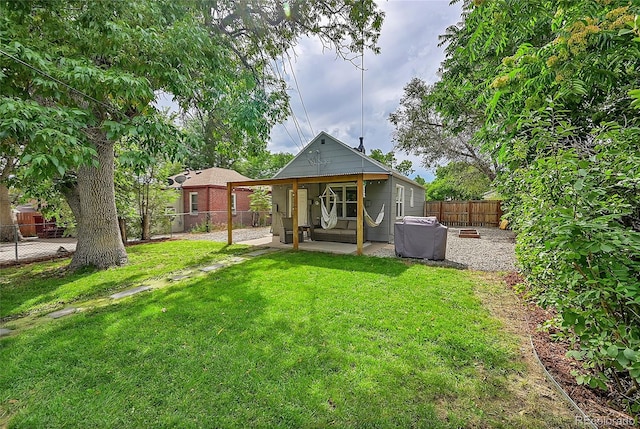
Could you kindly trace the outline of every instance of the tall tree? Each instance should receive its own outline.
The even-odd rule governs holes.
[[[11,242],[23,240],[23,238],[17,225],[16,219],[14,219],[10,197],[9,182],[9,177],[12,175],[15,159],[9,157],[3,158],[0,161],[0,242]]]
[[[482,112],[477,109],[460,110],[459,115],[455,119],[445,117],[436,110],[441,102],[433,86],[428,85],[419,78],[414,78],[405,87],[398,109],[389,116],[389,120],[395,127],[393,138],[396,148],[415,155],[421,157],[424,166],[432,168],[447,162],[464,162],[472,164],[490,180],[495,178],[498,164],[482,148],[482,142],[477,139],[474,134],[479,128],[483,117]]]
[[[238,109],[241,120],[232,121],[232,125],[267,134],[273,119],[287,103],[278,80],[269,70],[268,62],[294,45],[301,35],[316,35],[343,55],[367,45],[374,48],[383,17],[372,0],[359,1],[277,2],[218,0],[187,1],[149,0],[134,2],[89,2],[78,0],[26,0],[18,2],[0,1],[0,106],[7,106],[0,119],[10,126],[2,128],[2,142],[12,147],[11,153],[20,153],[20,167],[30,170],[32,178],[57,176],[64,179],[62,189],[77,219],[78,246],[70,266],[91,265],[105,267],[127,263],[127,255],[120,238],[114,192],[114,145],[121,138],[145,135],[147,152],[175,154],[174,147],[163,148],[159,136],[168,130],[169,125],[158,120],[153,103],[157,90],[172,94],[185,111],[197,106],[210,113],[221,107]],[[46,121],[53,122],[51,127],[42,126]]]
[[[576,344],[570,355],[584,361],[585,370],[578,374],[578,382],[619,392],[618,397],[632,415],[640,412],[640,291],[640,196],[638,192],[640,153],[637,143],[640,133],[640,116],[634,108],[640,74],[640,4],[623,0],[538,0],[526,1],[497,0],[465,2],[464,22],[450,29],[445,36],[447,46],[441,81],[434,86],[437,113],[449,121],[465,120],[467,106],[482,111],[484,116],[473,136],[500,163],[500,190],[518,235],[517,255],[523,271],[542,304],[556,307],[559,332]]]
[[[289,162],[294,158],[294,155],[289,153],[272,153],[266,150],[254,156],[250,156],[237,162],[233,166],[233,168],[240,173],[250,178],[255,179],[271,178]]]
[[[376,160],[383,164],[388,166],[394,169],[403,175],[408,176],[414,172],[412,162],[408,160],[404,160],[398,163],[394,153],[395,152],[391,151],[385,154],[379,149],[373,149],[369,155],[371,158]]]
[[[434,181],[426,185],[426,200],[475,200],[482,199],[484,193],[490,190],[490,182],[486,175],[479,171],[474,165],[463,162],[452,162],[445,166],[436,167],[436,177]]]

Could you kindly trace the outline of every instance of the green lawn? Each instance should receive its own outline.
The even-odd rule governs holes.
[[[160,278],[171,272],[223,259],[238,253],[246,252],[247,246],[236,245],[228,246],[222,243],[207,241],[176,241],[151,244],[145,244],[127,247],[130,264],[122,268],[99,271],[89,269],[69,274],[65,268],[69,261],[64,260],[28,265],[24,267],[4,268],[0,272],[0,319],[41,312],[50,312],[81,299],[87,299],[98,296],[102,296]]]
[[[398,260],[302,252],[281,252],[257,258],[109,305],[38,325],[0,341],[0,427],[150,427],[367,427],[393,428],[400,427],[450,428],[465,427],[560,427],[566,423],[542,410],[522,413],[520,403],[514,403],[512,376],[525,376],[526,368],[519,356],[519,339],[506,333],[501,325],[481,304],[475,292],[478,287],[500,289],[471,272],[412,265]],[[59,264],[39,264],[11,271],[1,285],[3,314],[32,311],[63,289],[67,300],[76,289],[79,296],[93,296],[139,276],[158,275],[169,269],[216,260],[228,255],[216,243],[185,242],[183,251],[188,254],[141,274],[144,259],[172,253],[176,244],[171,242],[130,248],[131,267],[54,278]],[[11,298],[9,311],[4,309],[4,295],[27,297],[32,304],[19,304],[19,298]],[[32,291],[45,287],[43,301]],[[52,276],[56,286],[44,287]],[[103,281],[110,286],[92,286]]]

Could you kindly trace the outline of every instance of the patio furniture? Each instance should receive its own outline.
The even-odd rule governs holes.
[[[396,256],[403,257],[436,260],[444,260],[446,251],[447,234],[448,228],[440,224],[436,217],[423,217],[405,216],[403,220],[394,224],[394,234],[395,252]]]
[[[324,229],[320,227],[314,227],[311,232],[313,241],[327,241],[357,244],[357,221],[353,220],[338,220],[334,228],[328,229]],[[367,241],[366,234],[366,228],[363,228],[363,241]]]
[[[282,222],[283,228],[280,235],[280,242],[282,243],[289,244],[293,243],[293,218],[287,217],[283,217]],[[304,239],[304,234],[303,232],[299,227],[298,232],[298,241],[303,243]]]

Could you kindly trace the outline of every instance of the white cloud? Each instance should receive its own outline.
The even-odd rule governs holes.
[[[364,142],[368,151],[377,148],[386,153],[393,149],[392,137],[393,127],[388,121],[388,115],[398,107],[405,86],[414,76],[433,83],[437,78],[437,71],[444,56],[443,47],[439,47],[439,35],[444,33],[445,28],[460,21],[461,3],[449,5],[449,0],[396,1],[379,2],[379,6],[386,14],[379,43],[381,54],[376,56],[369,52],[365,52],[364,95]],[[268,149],[274,152],[290,152],[296,154],[313,137],[290,70],[292,66],[315,134],[324,131],[353,146],[357,146],[362,127],[361,72],[355,65],[337,58],[334,52],[323,51],[322,46],[317,40],[302,40],[295,50],[296,56],[285,63],[293,110],[302,129],[303,137],[299,137],[294,122],[291,118],[282,125],[277,125],[272,132]],[[429,180],[433,175],[422,167],[419,158],[396,152],[397,160],[411,159],[417,174]]]

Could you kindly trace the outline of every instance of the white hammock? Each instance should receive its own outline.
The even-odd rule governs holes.
[[[380,212],[377,217],[375,221],[374,221],[368,213],[365,207],[364,210],[364,217],[367,224],[371,227],[375,227],[379,226],[382,222],[384,218],[384,213],[385,205],[383,204]]]
[[[321,225],[323,229],[332,229],[336,226],[337,222],[337,212],[336,195],[330,187],[327,187],[323,193],[320,199],[321,203],[322,216],[321,221]],[[329,204],[332,197],[334,199],[333,206],[330,211],[326,208],[325,204],[324,199],[328,194]]]

